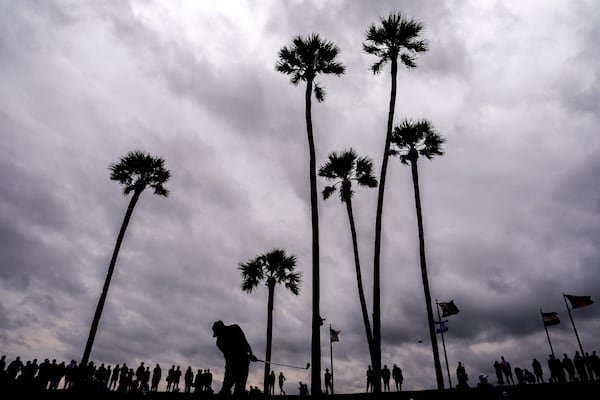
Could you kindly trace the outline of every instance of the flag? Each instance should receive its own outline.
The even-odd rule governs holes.
[[[557,312],[551,312],[547,313],[541,312],[542,315],[544,326],[550,326],[560,324],[560,321]]]
[[[339,342],[339,337],[338,335],[342,332],[339,330],[335,330],[330,327],[330,342]]]
[[[434,321],[435,323],[440,325],[440,327],[438,328],[436,328],[436,333],[440,333],[447,332],[448,330],[448,325],[447,327],[448,320],[444,320],[440,321]]]
[[[572,306],[572,309],[584,307],[593,303],[591,296],[578,296],[563,294],[570,302]]]
[[[450,302],[442,302],[438,303],[442,310],[442,317],[450,316],[459,313],[459,310],[454,303],[452,299]]]

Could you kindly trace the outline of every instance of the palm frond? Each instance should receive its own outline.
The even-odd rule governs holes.
[[[428,120],[424,119],[415,122],[415,121],[404,119],[400,124],[393,129],[391,138],[392,146],[396,154],[400,159],[402,163],[406,164],[410,161],[416,162],[419,155],[423,156],[430,159],[435,156],[444,154],[442,147],[445,139],[435,131],[432,125]]]
[[[427,42],[419,37],[424,27],[421,22],[406,17],[402,14],[398,12],[392,12],[385,18],[381,17],[378,25],[372,24],[368,27],[363,44],[363,51],[376,56],[379,60],[371,66],[371,70],[377,75],[388,60],[396,60],[399,56],[401,62],[409,68],[416,68],[416,54],[427,50]]]
[[[323,189],[322,194],[323,199],[326,200],[336,191],[336,187],[333,185],[331,186],[327,186]]]
[[[325,91],[324,87],[320,84],[318,83],[314,83],[313,87],[313,91],[318,102],[323,102],[326,94]]]
[[[168,190],[164,185],[169,179],[171,175],[169,171],[164,167],[165,159],[158,157],[154,157],[139,150],[129,151],[120,161],[109,166],[111,172],[110,179],[117,181],[123,185],[123,193],[126,195],[133,191],[141,192],[148,186],[153,188],[156,195],[168,196]]]

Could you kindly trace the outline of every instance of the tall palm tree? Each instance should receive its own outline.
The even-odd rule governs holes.
[[[262,254],[244,263],[239,263],[243,281],[241,287],[243,291],[250,293],[262,282],[265,281],[268,291],[267,339],[266,348],[264,376],[264,389],[263,393],[268,393],[269,383],[272,337],[274,298],[275,284],[282,284],[295,295],[299,294],[301,282],[301,273],[294,272],[296,265],[296,256],[287,256],[285,250],[279,249],[275,249],[267,253]]]
[[[325,95],[324,87],[315,81],[319,74],[333,74],[340,77],[345,71],[345,66],[336,60],[340,51],[334,43],[323,39],[317,34],[313,33],[306,38],[300,36],[296,36],[289,47],[285,46],[279,50],[276,66],[277,71],[290,76],[292,84],[297,85],[302,81],[306,82],[305,99],[305,116],[309,149],[309,169],[312,231],[312,302],[311,375],[311,394],[320,396],[321,390],[321,364],[320,331],[323,321],[320,316],[319,253],[318,198],[317,194],[315,148],[313,134],[311,106],[313,92],[318,102],[323,102]]]
[[[399,157],[401,162],[406,165],[410,164],[411,168],[417,217],[418,227],[420,258],[420,264],[428,318],[429,330],[433,353],[438,389],[444,389],[442,369],[440,362],[434,318],[426,264],[424,236],[417,163],[419,155],[431,160],[434,156],[440,156],[444,154],[442,145],[446,140],[435,131],[430,122],[424,119],[415,122],[404,119],[393,131],[391,140],[392,146],[390,153]]]
[[[135,206],[142,192],[148,187],[152,188],[155,194],[161,196],[168,196],[168,191],[164,185],[169,180],[171,173],[164,167],[164,159],[155,157],[137,150],[128,153],[117,163],[113,164],[108,168],[111,172],[110,179],[117,181],[123,186],[123,195],[133,193],[124,217],[112,255],[104,285],[97,305],[84,352],[80,365],[85,367],[88,363],[94,340],[105,302],[118,255],[125,233]]]
[[[367,30],[363,44],[363,50],[369,54],[375,55],[378,59],[371,67],[373,74],[379,74],[386,63],[391,62],[391,88],[386,135],[383,157],[379,181],[375,232],[373,286],[373,331],[375,358],[373,362],[373,370],[374,376],[379,377],[381,372],[381,354],[380,263],[383,206],[383,202],[390,143],[390,138],[393,124],[397,87],[397,76],[398,60],[408,68],[416,68],[416,53],[427,51],[427,43],[419,37],[424,26],[419,22],[408,18],[397,12],[393,12],[386,18],[381,18],[379,25],[371,24]],[[375,378],[374,392],[381,392],[381,382],[380,378]]]
[[[363,288],[357,237],[352,206],[352,197],[354,193],[352,189],[352,181],[356,181],[358,185],[373,188],[377,186],[377,181],[372,172],[373,167],[372,162],[368,157],[359,157],[353,149],[349,149],[339,153],[334,152],[329,154],[328,160],[319,170],[319,176],[323,177],[330,181],[336,181],[333,185],[325,187],[321,194],[326,201],[336,191],[339,184],[339,196],[341,201],[345,203],[350,225],[359,297],[360,301],[363,320],[366,332],[371,362],[373,361],[373,341],[371,327]]]

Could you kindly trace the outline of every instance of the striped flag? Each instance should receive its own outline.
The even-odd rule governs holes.
[[[342,332],[339,330],[335,330],[330,327],[330,342],[339,342],[339,334]]]
[[[565,297],[570,301],[572,308],[572,309],[584,307],[593,303],[591,296],[577,296],[564,294]]]
[[[550,326],[560,324],[560,321],[557,312],[550,312],[546,313],[542,312],[541,314],[543,319],[544,326]]]

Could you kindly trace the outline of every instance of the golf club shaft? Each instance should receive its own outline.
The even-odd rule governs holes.
[[[309,362],[306,367],[296,366],[278,363],[270,361],[267,361],[259,359],[257,361],[274,365],[292,368],[301,369],[308,369],[310,365]]]

